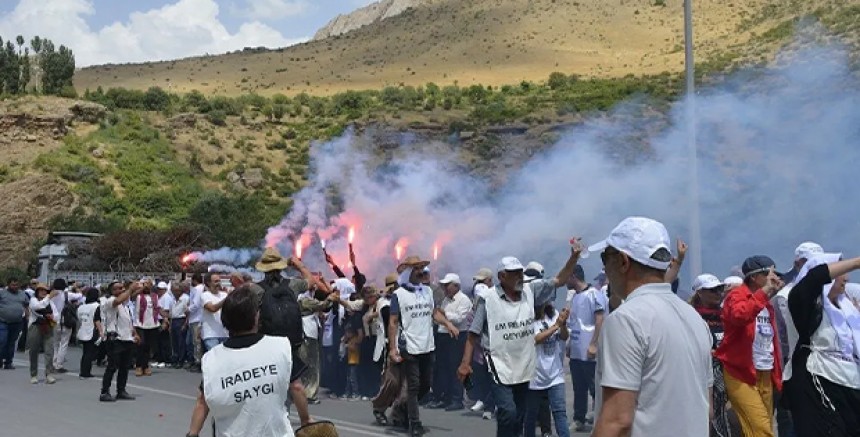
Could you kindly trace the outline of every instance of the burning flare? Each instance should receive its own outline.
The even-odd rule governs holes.
[[[405,251],[408,248],[409,242],[405,237],[399,239],[395,245],[395,257],[397,261],[401,260]]]
[[[350,227],[348,233],[348,243],[351,244],[353,243],[355,235],[355,229],[354,227]]]
[[[182,265],[183,264],[187,264],[193,261],[194,261],[195,258],[192,253],[190,253],[185,255],[181,258]]]
[[[436,261],[437,261],[439,256],[440,248],[438,243],[434,243],[433,248],[433,260]]]
[[[303,245],[302,244],[301,238],[296,240],[295,244],[295,248],[294,252],[296,257],[300,259],[302,258]]]

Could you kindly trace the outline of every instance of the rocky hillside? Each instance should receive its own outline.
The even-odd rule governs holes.
[[[245,93],[329,95],[351,89],[379,89],[387,85],[468,84],[500,85],[543,80],[556,71],[588,77],[614,77],[682,71],[683,67],[683,0],[432,0],[340,35],[272,51],[250,50],[231,54],[143,64],[94,66],[79,71],[74,82],[78,90],[117,86],[144,90],[154,85],[180,93],[196,89],[208,94],[237,95]],[[694,9],[696,56],[699,63],[726,66],[736,60],[765,61],[789,38],[799,17],[816,16],[840,34],[857,36],[858,9],[854,0],[696,0]],[[392,8],[405,2],[389,2]]]
[[[380,0],[358,9],[348,14],[339,15],[333,19],[320,29],[315,35],[313,40],[320,40],[343,34],[370,24],[376,23],[382,20],[396,16],[402,13],[408,9],[431,3],[431,0]]]

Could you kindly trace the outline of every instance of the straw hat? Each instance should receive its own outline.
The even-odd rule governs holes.
[[[421,260],[421,258],[417,256],[408,256],[398,267],[398,271],[401,272],[407,268],[415,268],[422,269],[430,264],[430,261]]]
[[[265,250],[259,262],[256,263],[255,268],[261,272],[267,272],[286,269],[289,265],[289,260],[284,259],[277,249],[273,247],[267,247]]]
[[[295,437],[337,437],[338,435],[337,431],[333,423],[329,421],[319,421],[301,427],[295,431]]]
[[[389,294],[399,287],[398,280],[398,274],[388,274],[384,279],[384,293]]]

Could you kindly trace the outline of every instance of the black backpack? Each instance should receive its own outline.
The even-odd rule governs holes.
[[[75,305],[71,305],[68,298],[68,292],[64,292],[65,305],[61,314],[61,326],[67,328],[72,329],[76,328],[78,324],[78,320],[77,309]]]
[[[295,293],[289,286],[289,280],[283,280],[274,284],[260,283],[265,291],[262,297],[260,311],[260,333],[273,336],[287,337],[295,349],[303,343],[304,333],[300,307]]]

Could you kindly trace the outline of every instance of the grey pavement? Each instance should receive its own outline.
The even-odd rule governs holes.
[[[47,385],[44,380],[44,355],[40,356],[40,383],[32,386],[29,381],[29,363],[27,354],[16,353],[15,370],[0,370],[0,435],[15,436],[39,435],[48,436],[128,437],[183,436],[187,431],[201,375],[173,369],[154,369],[151,377],[136,377],[130,372],[128,390],[138,400],[103,404],[99,400],[101,377],[81,381],[77,376],[80,348],[70,348],[67,360],[68,373],[58,376],[57,384]],[[339,435],[344,437],[406,435],[392,429],[375,426],[369,401],[330,400],[321,395],[322,404],[311,406],[311,415],[318,420],[330,420],[337,426]],[[495,423],[470,412],[450,412],[422,409],[422,422],[429,431],[428,436],[452,436],[489,437],[495,435]],[[100,376],[104,368],[93,367],[93,374]],[[200,435],[211,435],[208,425]],[[295,411],[290,414],[297,429]],[[584,432],[575,436],[586,436]]]

